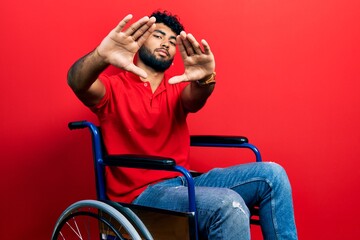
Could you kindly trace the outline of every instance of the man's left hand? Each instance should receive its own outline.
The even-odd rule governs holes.
[[[184,63],[185,70],[184,74],[170,78],[169,83],[173,84],[186,81],[194,81],[203,79],[211,75],[215,70],[215,60],[209,45],[205,40],[201,40],[202,47],[192,34],[182,31],[177,37],[177,45],[178,43],[180,53]]]

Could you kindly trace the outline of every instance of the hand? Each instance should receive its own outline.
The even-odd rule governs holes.
[[[199,80],[211,75],[215,70],[215,60],[210,48],[209,44],[204,40],[201,41],[203,49],[192,34],[186,34],[183,30],[178,37],[177,35],[177,45],[178,43],[180,53],[184,63],[185,70],[184,74],[179,76],[175,76],[169,79],[169,83],[173,84],[186,81],[194,81]]]
[[[155,23],[156,19],[153,17],[150,18],[145,16],[134,23],[124,31],[123,30],[126,24],[131,20],[133,16],[129,14],[105,37],[96,50],[97,54],[107,63],[133,73],[141,77],[146,78],[147,76],[146,72],[142,69],[136,66],[133,62],[135,55],[139,49],[154,30],[155,28]]]

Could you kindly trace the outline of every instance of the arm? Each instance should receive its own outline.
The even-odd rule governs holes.
[[[195,112],[201,109],[205,104],[208,98],[214,90],[215,82],[201,86],[196,82],[192,81],[189,85],[185,87],[182,93],[182,102],[185,108],[188,112]],[[214,77],[214,75],[210,75],[205,78],[205,80],[209,79]]]
[[[68,84],[76,95],[85,105],[90,106],[97,104],[105,94],[105,88],[101,81],[97,79],[99,75],[109,64],[103,61],[103,60],[99,55],[96,50],[95,50],[81,58],[73,64],[68,73]]]
[[[195,112],[202,108],[213,91],[215,83],[215,60],[208,43],[204,40],[201,41],[203,49],[192,34],[187,34],[182,32],[177,38],[177,44],[178,44],[180,53],[184,63],[185,71],[183,75],[172,77],[174,78],[169,79],[169,83],[176,83],[184,81],[190,81],[191,83],[185,87],[182,93],[181,98],[184,108],[189,112]],[[200,84],[205,83],[207,84]]]
[[[125,30],[122,31],[126,24],[132,19],[132,15],[127,15],[103,40],[95,50],[83,57],[73,64],[68,73],[68,83],[69,85],[77,96],[85,105],[90,106],[97,104],[105,94],[105,87],[98,78],[101,72],[105,70],[108,65],[111,64],[117,67],[133,73],[145,78],[147,77],[145,71],[134,65],[133,60],[136,53],[148,37],[153,31],[155,27],[155,18],[144,17],[140,19]]]

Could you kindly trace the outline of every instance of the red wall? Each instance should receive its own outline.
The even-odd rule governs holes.
[[[287,169],[293,188],[296,217],[300,239],[353,239],[360,234],[359,182],[360,130],[359,126],[360,112],[360,73],[359,69],[360,47],[360,2],[356,0],[305,0],[301,1],[275,0],[254,1],[244,0],[212,1],[205,0],[193,1],[117,1],[113,0],[95,1],[90,0],[39,1],[15,1],[5,0],[0,3],[0,27],[1,31],[0,66],[2,75],[0,100],[1,108],[0,135],[1,157],[1,208],[0,239],[29,239],[49,239],[54,223],[63,209],[74,201],[87,198],[94,198],[94,184],[91,161],[89,135],[86,131],[70,132],[66,126],[68,121],[84,119],[96,120],[90,112],[80,104],[66,85],[66,74],[69,67],[76,59],[94,48],[125,14],[132,13],[138,18],[160,7],[178,14],[189,32],[209,42],[216,57],[218,80],[216,90],[205,109],[189,118],[191,133],[238,134],[245,135],[260,148],[265,160],[276,161]],[[196,162],[194,166],[205,170],[215,163],[200,164]],[[181,61],[176,60],[173,72],[181,71]],[[254,239],[259,239],[258,230],[254,227]]]

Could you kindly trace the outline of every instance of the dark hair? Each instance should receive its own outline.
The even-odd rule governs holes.
[[[180,32],[184,30],[184,28],[182,24],[180,23],[179,18],[177,15],[173,15],[169,12],[165,10],[166,11],[158,11],[160,10],[153,12],[150,17],[154,16],[156,19],[156,23],[162,23],[166,25],[167,26],[178,35],[180,34]]]

